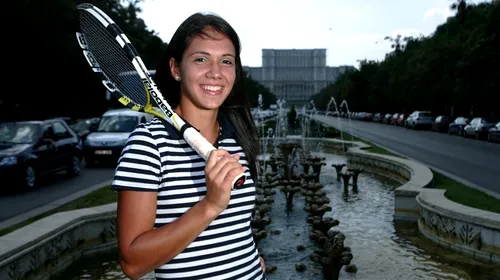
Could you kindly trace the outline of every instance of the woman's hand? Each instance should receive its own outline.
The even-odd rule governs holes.
[[[207,187],[207,192],[205,198],[206,202],[218,213],[220,213],[226,209],[230,199],[232,187],[232,182],[236,176],[245,172],[244,167],[239,163],[240,155],[237,154],[232,157],[226,150],[213,150],[208,159],[205,169],[205,175]]]
[[[260,261],[261,267],[264,273],[266,272],[266,269],[265,262],[262,256],[260,256]]]

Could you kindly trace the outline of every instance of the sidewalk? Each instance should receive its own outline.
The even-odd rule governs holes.
[[[27,220],[43,214],[57,208],[70,202],[86,195],[98,189],[111,184],[112,180],[110,179],[94,185],[88,188],[86,188],[66,197],[61,198],[45,205],[24,213],[16,216],[4,221],[0,222],[0,230],[3,230],[12,226],[23,222]]]

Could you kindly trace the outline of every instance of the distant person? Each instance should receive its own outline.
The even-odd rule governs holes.
[[[128,277],[136,280],[154,269],[156,279],[265,279],[265,265],[256,248],[251,229],[251,216],[255,206],[255,181],[257,177],[256,157],[259,152],[259,136],[252,117],[246,91],[242,81],[243,76],[239,37],[231,26],[223,19],[215,15],[197,13],[186,19],[175,32],[156,70],[155,80],[168,102],[177,113],[191,124],[218,149],[212,152],[207,162],[188,145],[174,127],[155,118],[148,123],[139,125],[131,134],[118,163],[112,186],[113,190],[119,191],[117,219],[117,229],[121,268]],[[241,189],[232,190],[232,179],[242,172],[246,172],[246,181]]]

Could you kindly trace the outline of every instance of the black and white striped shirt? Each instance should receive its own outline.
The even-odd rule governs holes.
[[[206,187],[204,170],[205,162],[185,141],[179,133],[170,125],[165,125],[155,117],[148,123],[139,125],[131,134],[119,160],[112,185],[113,190],[129,190],[158,192],[156,219],[154,227],[157,228],[176,220],[203,198],[206,193]],[[255,205],[255,185],[250,175],[247,161],[242,149],[236,142],[236,134],[230,122],[220,114],[218,119],[221,130],[216,148],[227,150],[231,154],[240,153],[240,163],[248,170],[245,185],[240,189],[232,191],[228,207],[182,252],[169,262],[155,269],[156,279],[192,280],[197,279],[265,279],[260,263],[260,259],[253,238],[251,228],[251,215]]]

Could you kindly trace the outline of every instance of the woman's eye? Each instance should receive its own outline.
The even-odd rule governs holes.
[[[229,65],[233,64],[232,60],[228,59],[224,59],[223,62],[225,64],[229,64]]]
[[[207,60],[205,58],[201,57],[197,58],[196,57],[195,62],[204,62]]]

